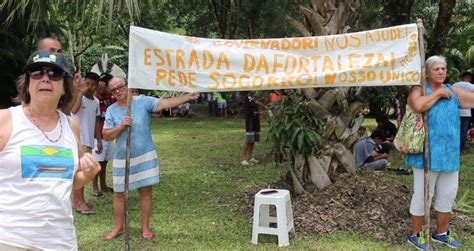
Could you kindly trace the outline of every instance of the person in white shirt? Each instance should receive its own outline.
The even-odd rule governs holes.
[[[465,109],[460,109],[461,125],[460,133],[461,141],[461,151],[463,151],[465,147],[467,136],[468,129],[470,128],[471,120],[471,111],[470,107]],[[469,92],[474,92],[474,85],[471,83],[472,79],[472,74],[469,72],[464,72],[461,77],[461,81],[454,84],[455,85],[452,86],[457,87]]]
[[[99,100],[94,95],[95,90],[97,89],[100,78],[98,74],[91,72],[86,74],[84,81],[85,85],[82,89],[84,95],[77,95],[73,101],[72,110],[71,108],[72,117],[76,119],[80,126],[80,135],[82,146],[84,152],[92,153],[92,149],[94,148],[94,136],[96,136],[98,144],[97,149],[98,153],[102,152],[103,148],[102,143],[101,133],[98,121],[100,115]],[[85,215],[90,215],[94,214],[87,204],[84,197],[84,188],[74,189],[74,195],[73,200],[74,204],[73,206],[78,213]],[[96,187],[93,193],[98,193],[98,188]]]

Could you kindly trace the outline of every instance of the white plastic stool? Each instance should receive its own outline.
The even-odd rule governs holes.
[[[293,216],[291,204],[290,194],[288,190],[278,189],[264,189],[255,194],[252,237],[252,244],[258,244],[258,234],[265,234],[278,235],[278,246],[285,246],[289,245],[289,239],[288,232],[294,233],[294,229]],[[269,213],[269,205],[275,205],[276,211],[276,217],[271,217]],[[278,227],[270,227],[270,223],[276,223]],[[272,190],[277,192],[265,194],[265,191],[272,191]]]

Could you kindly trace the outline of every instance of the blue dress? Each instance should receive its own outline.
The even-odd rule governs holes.
[[[132,123],[131,144],[130,174],[129,179],[129,190],[133,190],[144,187],[153,185],[159,183],[159,162],[150,129],[151,122],[150,113],[154,111],[159,99],[141,95],[135,96],[131,106]],[[124,192],[125,159],[126,155],[126,135],[127,130],[123,130],[116,139],[116,151],[113,162],[113,187],[115,192]],[[120,108],[116,102],[107,108],[104,128],[114,128],[120,125],[127,112],[127,107]]]
[[[454,94],[450,99],[442,98],[437,101],[428,111],[429,142],[430,152],[430,170],[434,172],[454,172],[459,170],[460,166],[460,121],[459,100],[457,95],[451,85],[443,85],[443,88],[449,88]],[[418,154],[407,154],[405,161],[406,164],[415,168],[423,168],[424,162],[424,156],[423,152]],[[428,95],[432,93],[432,90],[427,83],[426,90]]]

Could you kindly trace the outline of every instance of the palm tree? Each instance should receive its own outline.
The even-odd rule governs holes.
[[[284,104],[286,111],[279,112],[274,116],[270,131],[270,136],[276,143],[276,150],[284,155],[288,149],[292,163],[290,172],[294,190],[297,194],[317,189],[323,189],[332,183],[330,177],[339,167],[351,175],[357,171],[351,148],[359,136],[359,129],[363,120],[363,116],[361,112],[365,104],[356,99],[348,100],[349,96],[356,97],[358,93],[355,89],[346,88],[322,89],[304,89],[305,100],[291,97]],[[295,6],[304,17],[303,23],[288,15],[284,18],[305,36],[331,35],[345,33],[351,29],[350,24],[355,22],[361,2],[358,0],[344,1],[328,0],[330,1],[314,0],[307,4],[298,0],[294,0]],[[321,124],[327,125],[323,129]]]

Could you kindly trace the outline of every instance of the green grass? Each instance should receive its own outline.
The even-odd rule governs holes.
[[[249,216],[240,211],[244,206],[238,195],[260,185],[279,179],[287,171],[282,167],[276,167],[269,154],[269,147],[265,140],[265,127],[263,131],[262,142],[256,145],[255,154],[263,162],[259,165],[243,166],[239,164],[244,135],[244,123],[242,119],[232,118],[223,119],[211,118],[202,115],[194,118],[154,118],[152,131],[160,159],[161,183],[153,188],[153,211],[151,221],[152,230],[158,235],[151,241],[141,241],[138,194],[136,190],[130,193],[130,245],[132,250],[183,249],[276,249],[276,236],[260,236],[258,246],[250,244],[252,227]],[[103,234],[112,229],[114,225],[112,203],[113,197],[110,193],[98,198],[90,196],[90,184],[86,190],[86,200],[93,206],[94,216],[75,215],[79,247],[83,250],[116,250],[123,246],[123,238],[109,241],[102,241]],[[298,234],[290,238],[290,249],[353,250],[379,250],[408,249],[408,245],[393,246],[370,239],[370,233],[364,236],[349,231],[328,236],[317,236]],[[461,192],[469,188],[473,191],[473,180],[474,172],[472,166],[464,164],[461,173]],[[474,163],[474,143],[462,160],[466,163]],[[394,175],[389,177],[411,184],[410,177]],[[402,156],[396,156],[392,161],[395,165],[402,165]],[[474,237],[464,241],[469,246],[474,248]],[[107,177],[111,185],[110,163]],[[197,107],[201,114],[205,114],[204,107]],[[369,128],[372,121],[367,120]],[[472,193],[469,198],[474,199]]]

